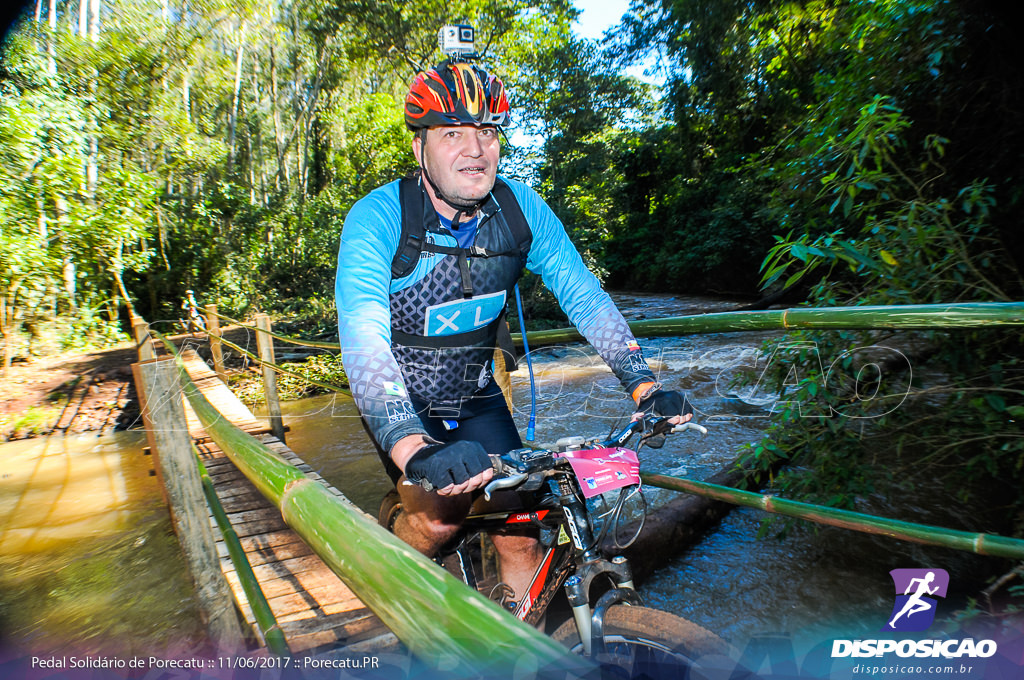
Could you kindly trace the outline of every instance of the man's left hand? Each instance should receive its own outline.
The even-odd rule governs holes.
[[[634,421],[647,414],[670,417],[670,424],[677,425],[687,422],[693,418],[693,408],[689,401],[683,393],[676,391],[659,389],[641,399],[638,405],[638,411],[631,417]]]

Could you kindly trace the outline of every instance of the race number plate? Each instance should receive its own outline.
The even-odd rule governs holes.
[[[579,482],[584,495],[587,499],[626,486],[640,484],[638,456],[633,450],[618,448],[609,448],[566,452],[558,455],[568,460]]]

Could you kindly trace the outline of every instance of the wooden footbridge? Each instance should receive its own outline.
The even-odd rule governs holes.
[[[399,644],[393,634],[283,520],[280,512],[243,474],[207,432],[188,399],[182,397],[189,438],[214,487],[218,499],[236,536],[276,623],[292,654],[327,647],[355,652],[393,648]],[[252,413],[192,349],[181,354],[182,365],[194,385],[225,419],[263,444],[281,458],[339,498],[344,495],[325,481],[271,432],[270,425],[254,417]],[[239,612],[260,641],[260,627],[236,564],[230,556],[223,532],[219,531],[216,519],[210,510],[208,520],[216,545],[217,561]],[[153,410],[144,404],[144,414]],[[141,386],[140,395],[145,395],[146,388]]]

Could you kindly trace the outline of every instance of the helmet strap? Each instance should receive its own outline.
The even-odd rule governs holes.
[[[456,210],[456,220],[463,214],[468,215],[472,214],[483,205],[487,197],[475,202],[468,204],[457,204],[444,195],[428,174],[424,161],[426,140],[424,135],[420,141],[421,145],[420,166],[421,175],[430,186],[436,196],[453,209]],[[457,221],[452,224],[458,225]]]

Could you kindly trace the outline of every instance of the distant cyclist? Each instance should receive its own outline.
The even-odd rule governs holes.
[[[186,296],[181,305],[183,311],[185,316],[183,323],[184,329],[189,332],[202,332],[206,330],[204,317],[200,313],[192,290],[186,290]]]
[[[388,183],[359,200],[347,214],[341,240],[335,289],[343,360],[354,398],[387,472],[398,486],[403,509],[394,526],[395,534],[429,557],[455,535],[477,493],[492,477],[487,453],[502,453],[523,445],[492,371],[494,350],[507,330],[504,313],[524,266],[541,276],[573,323],[608,364],[640,410],[689,420],[692,411],[681,393],[661,388],[621,314],[577,253],[559,220],[536,192],[523,183],[498,176],[501,130],[509,121],[509,106],[502,81],[471,61],[450,55],[445,61],[416,76],[405,99],[405,122],[414,135],[410,147],[420,167],[414,178]],[[535,536],[504,533],[491,537],[500,558],[501,578],[521,597],[542,556]],[[402,481],[430,481],[436,493]]]

